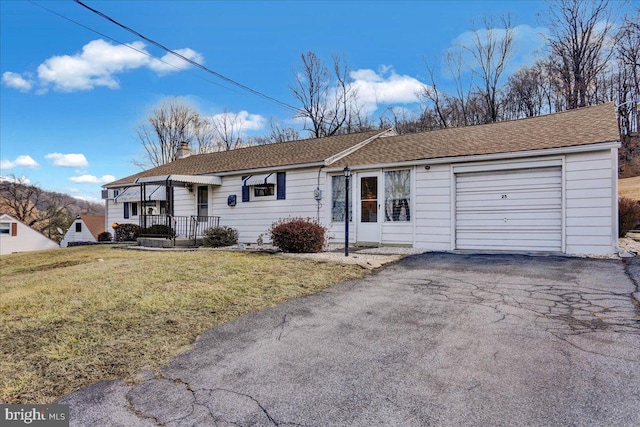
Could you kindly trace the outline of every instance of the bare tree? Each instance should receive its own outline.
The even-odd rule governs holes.
[[[276,119],[272,118],[270,121],[270,133],[269,137],[270,142],[276,143],[281,142],[292,141],[301,139],[299,132],[295,128],[289,127],[282,127]]]
[[[325,63],[312,51],[301,55],[301,61],[300,68],[296,74],[296,81],[290,86],[293,96],[301,103],[301,109],[297,116],[305,120],[304,129],[310,132],[313,138],[323,137],[341,133],[344,125],[348,122],[349,114],[349,108],[355,95],[350,84],[348,67],[343,59],[337,55],[332,55],[333,65],[331,73]]]
[[[568,110],[585,106],[590,104],[589,100],[598,76],[604,71],[612,54],[611,37],[614,28],[608,0],[558,0],[549,3],[547,24],[551,32],[549,42],[552,58],[562,79],[564,96]]]
[[[506,92],[504,103],[505,114],[511,119],[536,116],[541,115],[546,103],[546,97],[543,71],[540,65],[537,64],[531,67],[523,67],[510,76],[507,83]]]
[[[39,187],[27,184],[26,177],[17,177],[14,175],[10,175],[8,180],[0,181],[0,196],[2,199],[3,210],[13,216],[20,221],[29,225],[33,225],[38,219],[38,210],[37,205],[42,204],[43,200],[43,192]]]
[[[199,121],[199,114],[189,105],[177,98],[170,98],[159,103],[145,120],[137,129],[137,137],[146,152],[146,157],[143,162],[135,162],[139,166],[143,167],[150,166],[158,166],[175,160],[176,152],[181,142],[191,143],[194,139],[194,125]]]
[[[468,45],[461,46],[472,55],[473,61],[469,66],[480,78],[481,84],[477,88],[484,101],[484,105],[486,113],[485,123],[495,122],[499,120],[500,108],[499,92],[501,79],[504,75],[506,67],[513,56],[514,44],[514,31],[511,25],[509,16],[501,18],[502,28],[496,28],[493,19],[484,19],[484,29],[473,29],[473,41]]]
[[[25,178],[12,175],[8,179],[0,182],[0,211],[10,214],[20,221],[58,240],[62,237],[56,232],[52,232],[58,227],[65,228],[71,223],[67,210],[71,202],[63,200],[62,194],[46,192],[37,186],[28,184]]]
[[[243,133],[242,124],[237,114],[231,113],[225,109],[222,114],[218,114],[210,118],[211,129],[217,147],[217,151],[224,151],[236,149],[243,145]]]
[[[218,150],[213,122],[211,117],[202,116],[198,114],[193,121],[193,141],[195,145],[192,149],[195,153],[200,154],[214,152]]]

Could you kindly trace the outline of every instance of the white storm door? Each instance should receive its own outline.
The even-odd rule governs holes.
[[[378,172],[369,172],[367,173],[359,173],[357,176],[357,188],[356,192],[357,206],[357,216],[356,220],[357,228],[357,239],[358,243],[369,243],[380,244],[381,222],[382,219],[380,209],[381,205],[380,196],[380,181]]]

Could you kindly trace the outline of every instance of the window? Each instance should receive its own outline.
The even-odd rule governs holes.
[[[332,176],[332,222],[344,222],[345,218],[345,177],[342,175]],[[349,216],[349,221],[352,221],[352,204],[350,199]]]
[[[406,222],[411,220],[410,210],[411,202],[411,175],[410,170],[401,170],[397,171],[386,171],[384,175],[385,191],[385,220],[391,222]]]
[[[273,196],[275,193],[275,185],[273,184],[265,184],[261,185],[257,185],[253,187],[254,189],[254,196],[257,197]]]
[[[137,216],[138,214],[138,204],[136,203],[131,203],[131,215],[133,216]]]
[[[75,225],[75,231],[78,232],[82,232],[82,223],[80,222],[76,222]]]
[[[199,220],[203,217],[208,217],[208,186],[198,186],[197,191],[197,215]]]
[[[10,234],[11,225],[12,224],[7,222],[3,222],[1,223],[0,224],[0,234]]]

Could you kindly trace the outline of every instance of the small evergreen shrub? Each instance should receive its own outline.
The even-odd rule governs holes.
[[[285,252],[302,253],[315,253],[321,251],[325,243],[326,228],[317,221],[313,219],[295,218],[288,218],[274,222],[269,230],[270,237],[273,245]]]
[[[236,229],[226,226],[219,226],[217,227],[212,227],[204,230],[203,235],[203,242],[204,246],[213,247],[221,247],[234,245],[238,243],[238,233]]]
[[[98,241],[101,242],[108,242],[112,241],[112,234],[109,232],[106,231],[101,233],[98,236]]]
[[[624,237],[629,230],[636,229],[640,224],[640,202],[627,198],[619,198],[619,237]]]
[[[168,226],[161,224],[156,224],[149,227],[142,229],[140,234],[145,235],[151,236],[174,237],[175,233]]]
[[[140,227],[135,224],[119,224],[115,229],[116,241],[135,241],[139,237],[140,231]]]

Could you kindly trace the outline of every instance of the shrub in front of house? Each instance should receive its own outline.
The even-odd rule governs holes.
[[[161,224],[156,224],[149,227],[142,229],[140,234],[143,235],[148,236],[165,237],[169,237],[173,238],[176,234],[168,226]]]
[[[112,234],[109,232],[106,231],[101,233],[98,236],[98,241],[101,242],[108,242],[112,241]]]
[[[119,224],[115,229],[116,241],[120,242],[125,241],[135,241],[139,237],[140,231],[140,227],[135,224]]]
[[[274,222],[269,230],[270,237],[273,245],[285,252],[302,253],[313,253],[320,252],[324,247],[326,235],[326,228],[320,224],[317,220],[300,218],[288,218]]]
[[[624,237],[629,230],[633,230],[640,225],[640,202],[627,198],[619,198],[619,237]]]
[[[219,247],[230,246],[234,245],[238,243],[238,233],[236,229],[226,226],[219,226],[217,227],[212,227],[204,230],[203,235],[203,245],[209,247]]]

